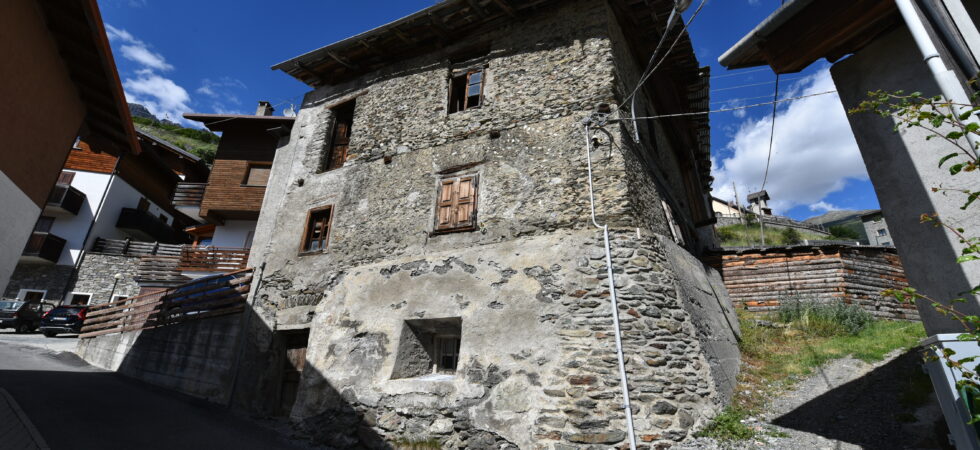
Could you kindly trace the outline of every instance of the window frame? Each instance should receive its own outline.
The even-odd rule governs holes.
[[[85,292],[81,292],[71,291],[66,297],[67,305],[87,306],[91,304],[93,297],[93,293]],[[87,296],[85,303],[81,304],[77,304],[73,303],[74,297],[77,296]]]
[[[461,335],[437,334],[432,336],[434,357],[433,366],[433,372],[440,374],[455,375],[458,369],[460,359],[462,338],[461,340]],[[444,353],[442,343],[448,341],[455,344],[455,353]],[[452,368],[447,368],[443,367],[442,360],[445,355],[454,358],[455,363]]]
[[[332,221],[334,217],[334,205],[325,205],[323,206],[311,209],[307,213],[306,220],[301,238],[301,244],[298,253],[300,256],[325,253],[328,247],[330,238],[330,233],[332,230]],[[308,250],[309,243],[311,243],[312,231],[311,227],[313,218],[315,214],[321,213],[328,210],[325,233],[322,239],[323,243],[319,249],[313,250]]]
[[[437,235],[461,232],[470,232],[479,229],[478,221],[480,176],[480,172],[467,172],[463,173],[451,173],[438,175],[435,187],[435,202],[433,224],[431,235]],[[441,195],[443,185],[448,181],[453,180],[455,185],[465,178],[472,178],[473,188],[473,198],[472,203],[473,207],[470,224],[462,226],[455,226],[448,228],[440,228],[439,226]],[[455,192],[453,195],[453,203],[455,203],[454,216],[459,206]]]
[[[329,132],[330,134],[328,143],[319,162],[318,173],[328,172],[340,169],[344,167],[350,154],[350,141],[353,136],[353,128],[357,102],[356,97],[329,108],[333,115],[333,122]],[[347,130],[347,144],[338,144],[338,126],[344,124]],[[334,160],[334,153],[338,146],[345,146],[342,157],[335,158],[341,160],[340,164],[334,167],[330,167]]]
[[[462,69],[454,69],[450,71],[448,82],[447,115],[451,115],[457,113],[475,109],[479,109],[483,107],[486,101],[485,90],[487,79],[488,66],[485,62],[476,65],[472,65]],[[475,106],[469,106],[469,97],[468,92],[471,84],[470,79],[474,73],[481,73],[479,100],[479,104]],[[455,95],[457,79],[463,78],[462,94],[463,96],[461,109],[453,109],[457,99]]]
[[[248,161],[244,176],[241,182],[241,187],[268,187],[268,183],[271,178],[272,163],[268,162],[254,161]],[[269,176],[267,176],[265,185],[252,184],[248,184],[249,179],[253,168],[267,168],[269,171]]]

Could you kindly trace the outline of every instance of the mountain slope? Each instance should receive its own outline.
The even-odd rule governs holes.
[[[863,243],[867,243],[868,239],[861,218],[862,215],[870,213],[876,210],[867,209],[869,210],[844,210],[830,211],[824,214],[804,220],[804,222],[822,225],[827,228],[838,226],[849,229],[857,233]]]
[[[200,157],[210,166],[213,162],[220,137],[208,131],[191,128],[185,128],[172,122],[160,121],[154,116],[142,105],[130,103],[129,106],[135,127],[139,130],[148,133],[165,140],[180,148]]]

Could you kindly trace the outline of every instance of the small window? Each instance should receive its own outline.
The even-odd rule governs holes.
[[[249,163],[245,178],[243,184],[247,186],[267,186],[269,177],[271,172],[271,165],[266,163]]]
[[[164,223],[168,223],[168,217],[164,214],[160,213],[162,214],[159,214],[159,219]]]
[[[150,205],[149,201],[145,198],[141,197],[139,201],[137,206],[137,210],[142,211],[148,211]]]
[[[308,214],[308,220],[301,249],[301,253],[321,251],[327,248],[332,215],[332,206],[319,209],[311,210]]]
[[[892,245],[891,242],[885,241],[887,242],[883,242],[879,245],[884,246],[890,246]]]
[[[355,101],[352,100],[332,109],[335,119],[330,144],[324,153],[321,163],[321,171],[328,171],[340,168],[345,164],[348,154],[352,126],[355,106]]]
[[[877,235],[880,236],[886,236],[887,234],[887,230],[885,229],[878,229],[877,231]]]
[[[91,294],[86,294],[72,293],[70,299],[70,305],[87,305],[91,297]]]
[[[454,73],[450,80],[449,109],[450,114],[457,112],[479,107],[483,102],[483,88],[485,73],[484,68],[478,68]]]
[[[423,319],[405,320],[399,340],[396,359],[392,374],[392,379],[413,378],[440,374],[445,375],[451,375],[455,373],[459,364],[460,357],[462,321],[458,316],[449,318]]]
[[[474,230],[476,226],[478,189],[478,174],[444,178],[439,181],[437,196],[436,214],[434,230],[438,232],[467,231]]]

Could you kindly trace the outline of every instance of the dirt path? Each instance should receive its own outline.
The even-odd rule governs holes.
[[[748,419],[747,425],[771,431],[766,435],[751,441],[735,442],[720,442],[714,439],[699,438],[674,448],[687,449],[841,449],[929,449],[944,448],[939,442],[946,440],[940,412],[926,375],[921,372],[918,351],[905,353],[894,352],[878,363],[870,364],[851,358],[835,360],[823,366],[812,375],[796,384],[791,390],[773,400],[766,414]]]

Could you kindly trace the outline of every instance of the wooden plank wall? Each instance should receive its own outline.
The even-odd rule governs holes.
[[[769,310],[777,308],[783,299],[806,299],[824,302],[842,301],[859,305],[878,317],[891,319],[918,320],[918,313],[914,307],[900,304],[893,299],[881,296],[880,292],[886,289],[899,289],[909,286],[903,269],[894,249],[839,246],[819,247],[808,246],[732,252],[721,255],[721,268],[726,287],[735,306],[751,310]]]
[[[64,166],[65,169],[87,171],[108,174],[112,173],[116,164],[117,157],[111,154],[104,152],[95,152],[87,142],[79,141],[77,149],[72,149],[69,154]]]
[[[217,159],[213,164],[208,184],[201,205],[201,214],[206,217],[213,211],[227,219],[253,219],[258,217],[265,191],[265,187],[257,186],[243,186],[247,171],[249,161],[239,160]]]

